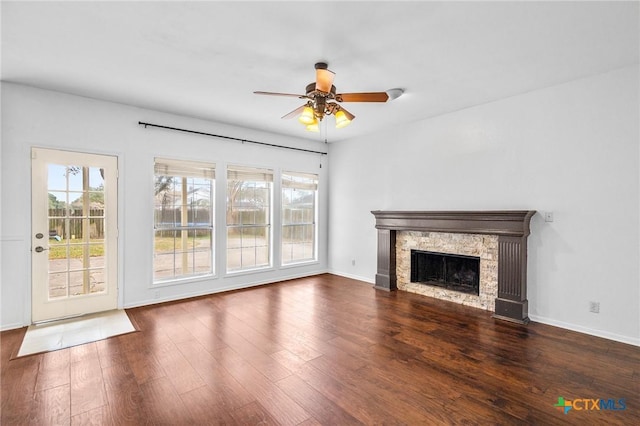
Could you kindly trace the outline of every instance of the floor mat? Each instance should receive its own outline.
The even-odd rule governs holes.
[[[114,336],[137,331],[124,310],[113,310],[110,311],[87,315],[80,317],[29,326],[27,330],[19,351],[17,357],[52,351],[101,340]]]

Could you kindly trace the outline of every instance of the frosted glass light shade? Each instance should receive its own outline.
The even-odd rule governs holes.
[[[306,125],[305,127],[307,131],[315,132],[319,132],[319,124],[318,120],[314,118],[314,121],[311,123]]]
[[[301,114],[298,119],[300,123],[307,125],[309,125],[313,123],[316,119],[315,120],[314,112],[312,108],[308,106],[306,106]]]
[[[337,128],[341,128],[345,127],[351,123],[351,121],[346,115],[344,111],[340,110],[335,113],[336,127]]]

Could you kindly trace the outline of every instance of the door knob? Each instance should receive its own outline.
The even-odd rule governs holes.
[[[35,246],[35,251],[38,253],[40,253],[46,250],[49,250],[47,249],[46,249],[41,246],[37,246],[36,248]]]

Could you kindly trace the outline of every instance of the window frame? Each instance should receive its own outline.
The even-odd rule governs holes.
[[[154,162],[153,250],[152,281],[152,286],[165,286],[214,277],[217,271],[216,258],[216,192],[215,163],[173,159],[155,157]],[[158,205],[157,200],[158,194],[156,186],[160,176],[169,176],[177,180],[180,187],[180,196],[183,203],[172,202],[174,211],[180,208],[181,214],[184,207],[183,186],[186,180],[188,185],[189,179],[203,179],[208,180],[209,191],[208,202],[208,213],[209,219],[206,225],[198,224],[194,221],[190,225],[188,220],[190,215],[196,215],[195,211],[186,213],[187,224],[178,223],[176,217],[169,225],[163,225],[162,218],[159,226],[157,209]],[[159,232],[173,232],[174,247],[172,252],[168,251],[164,254],[173,253],[174,262],[170,276],[160,278],[156,277],[157,258],[158,254],[156,250],[157,236]],[[208,250],[196,250],[196,246],[186,252],[187,258],[190,253],[192,258],[191,265],[193,269],[191,273],[175,274],[178,269],[177,262],[178,257],[184,252],[177,247],[176,241],[182,239],[181,244],[185,240],[195,240],[197,233],[202,232],[208,233],[209,241]],[[209,270],[205,272],[195,272],[196,265],[195,258],[197,252],[208,251]],[[188,234],[195,232],[193,238]],[[184,217],[180,217],[180,221],[184,221]]]
[[[226,198],[225,213],[227,217],[224,248],[226,256],[225,269],[226,274],[231,275],[265,271],[273,268],[274,262],[274,252],[273,248],[274,234],[274,216],[275,172],[274,168],[259,167],[244,165],[228,164],[226,170]],[[259,184],[267,184],[265,188],[269,193],[265,199],[269,206],[264,210],[265,218],[264,223],[256,223],[255,214],[258,210],[254,210],[254,223],[242,223],[243,214],[240,214],[240,223],[229,223],[230,212],[229,207],[233,201],[229,192],[230,181],[238,181],[242,177],[246,179],[242,182],[251,183],[254,193]],[[242,237],[244,230],[257,230],[264,229],[267,236],[265,245],[261,246],[256,245],[244,247]],[[240,230],[240,247],[231,247],[229,243],[230,229]],[[253,265],[243,266],[244,249],[254,248],[254,260]],[[231,250],[239,250],[240,256],[240,267],[230,269]],[[259,265],[257,259],[257,247],[266,247],[267,262]],[[250,205],[246,207],[255,207],[255,205]]]
[[[280,218],[280,263],[282,267],[291,267],[305,264],[318,262],[318,206],[319,196],[318,187],[320,178],[318,174],[305,172],[299,172],[283,170],[280,175],[280,190],[281,194],[280,207],[281,211]],[[306,222],[286,223],[285,218],[285,200],[284,191],[289,188],[313,191],[313,208],[312,206],[313,217],[311,222]],[[296,226],[307,226],[311,224],[313,228],[312,235],[312,256],[309,258],[303,258],[286,262],[284,261],[285,228]],[[307,179],[307,182],[294,182],[295,178]],[[286,183],[286,176],[293,178]]]

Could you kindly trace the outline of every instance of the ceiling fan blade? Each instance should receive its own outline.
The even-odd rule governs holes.
[[[337,102],[385,102],[390,98],[386,92],[364,92],[362,93],[351,93],[337,94],[335,98]]]
[[[316,90],[318,90],[327,93],[331,92],[331,89],[335,75],[335,73],[327,69],[316,69]]]
[[[308,97],[306,95],[294,94],[285,93],[271,92],[257,91],[252,92],[255,94],[264,95],[278,96],[287,97],[296,97],[302,99],[304,99]]]
[[[348,120],[352,121],[355,117],[353,114],[348,111],[343,107],[340,107],[340,110],[344,112]]]
[[[304,104],[280,118],[285,119],[290,119],[296,116],[301,114],[306,106],[308,105],[306,104]]]

